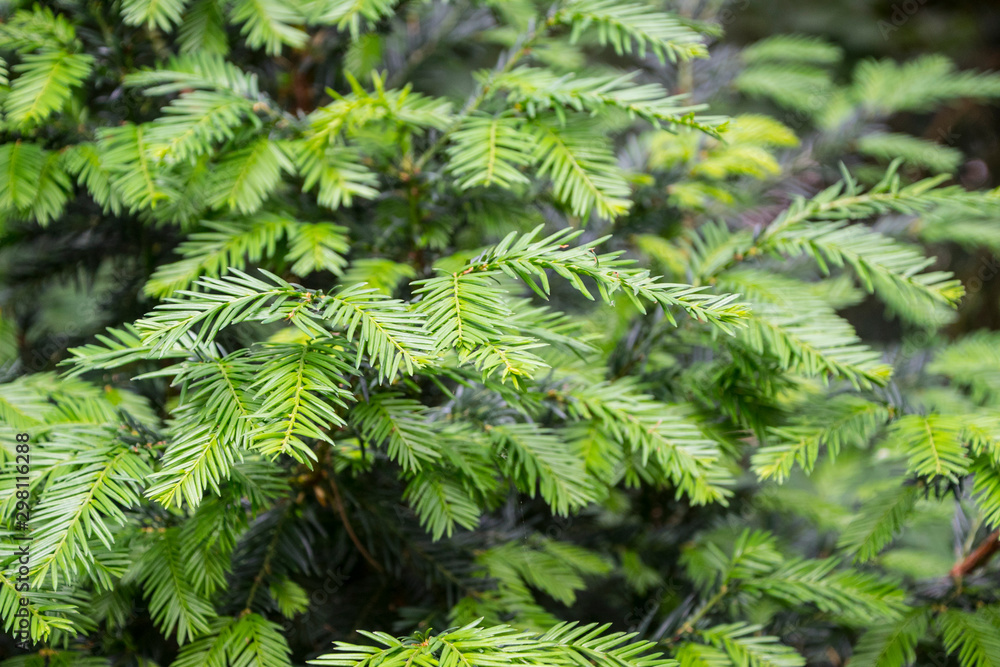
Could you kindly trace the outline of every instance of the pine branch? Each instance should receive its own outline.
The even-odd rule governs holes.
[[[525,110],[530,118],[546,110],[554,111],[563,122],[567,119],[563,109],[593,113],[603,110],[616,109],[626,112],[630,118],[642,119],[657,128],[665,127],[673,130],[682,127],[693,128],[718,138],[723,117],[696,117],[695,112],[705,110],[705,105],[683,105],[686,95],[671,95],[659,84],[635,85],[636,73],[593,77],[578,77],[573,74],[559,75],[547,69],[527,67],[519,67],[492,79],[491,85],[495,88],[508,91],[507,102]]]
[[[736,623],[728,625],[722,625],[699,631],[700,635],[716,648],[725,650],[734,665],[742,667],[803,667],[806,663],[805,658],[791,648],[780,643],[778,637],[768,636],[759,636],[764,627],[745,623]]]
[[[669,481],[677,487],[677,497],[685,493],[694,504],[717,502],[725,504],[728,495],[729,475],[718,463],[721,454],[717,443],[707,438],[686,413],[684,407],[663,404],[638,391],[626,380],[610,383],[571,383],[563,389],[564,395],[571,401],[569,406],[578,419],[596,421],[605,433],[626,448],[638,452],[643,465],[651,459],[658,463]]]
[[[282,173],[294,173],[295,166],[282,143],[273,141],[266,137],[260,137],[244,148],[225,155],[216,166],[209,184],[208,203],[215,209],[227,209],[247,215],[256,213],[274,193],[282,182]]]
[[[373,366],[377,366],[380,380],[391,378],[404,369],[407,374],[413,374],[415,370],[425,363],[427,357],[435,348],[434,342],[427,335],[424,320],[403,302],[389,297],[376,289],[368,288],[363,285],[355,285],[326,296],[318,303],[323,307],[323,317],[329,326],[346,330],[346,337],[356,343],[357,349],[355,368],[360,368],[362,354],[366,354]]]
[[[352,37],[356,40],[361,32],[362,24],[370,26],[393,14],[397,0],[323,0],[314,4],[310,19],[314,23],[336,25],[337,29],[342,30],[347,29]]]
[[[141,581],[144,590],[149,597],[149,608],[154,622],[164,635],[172,635],[176,629],[178,643],[182,643],[210,630],[209,624],[216,615],[210,603],[192,589],[184,567],[177,528],[172,528],[155,536],[150,546],[143,556]]]
[[[262,101],[258,78],[256,74],[246,72],[236,65],[227,61],[219,55],[208,53],[192,53],[170,59],[163,66],[131,73],[125,76],[126,85],[146,88],[146,95],[166,95],[196,89],[238,95],[258,102]]]
[[[321,317],[312,306],[313,293],[299,289],[269,272],[261,271],[271,282],[266,282],[235,269],[230,269],[230,275],[222,278],[200,278],[195,285],[210,291],[205,293],[181,291],[156,308],[150,315],[136,322],[136,330],[140,332],[144,344],[149,345],[153,356],[164,356],[189,335],[195,345],[210,341],[226,326],[245,321],[267,322],[285,319],[304,331],[315,336],[325,332],[317,322]]]
[[[873,627],[866,632],[859,641],[851,658],[851,664],[857,667],[904,667],[915,663],[917,643],[924,637],[929,623],[928,614],[923,610],[916,610],[906,615],[902,620],[890,624]]]
[[[168,32],[172,31],[173,26],[180,22],[187,0],[124,0],[122,8],[124,22],[130,25],[143,25],[151,29],[156,28]]]
[[[536,293],[545,299],[550,291],[546,272],[550,270],[566,280],[590,300],[593,296],[581,278],[586,277],[594,281],[603,300],[609,304],[613,302],[613,295],[619,291],[629,298],[641,312],[646,312],[642,300],[654,302],[665,308],[678,306],[700,321],[709,322],[727,332],[732,332],[730,325],[739,323],[746,314],[745,305],[735,302],[737,294],[713,295],[704,294],[705,289],[686,285],[659,282],[658,278],[650,277],[649,270],[630,268],[634,261],[620,258],[621,252],[598,254],[596,249],[607,237],[572,248],[567,244],[581,233],[565,230],[536,241],[542,227],[537,227],[532,232],[519,236],[514,232],[470,262],[466,271],[484,275],[497,270],[523,281]],[[666,310],[666,316],[671,323],[676,324],[676,319]]]
[[[757,271],[734,271],[721,275],[717,284],[721,290],[744,293],[752,305],[751,316],[747,320],[748,327],[737,332],[736,339],[746,344],[758,355],[776,357],[781,368],[827,379],[834,377],[846,379],[856,387],[884,386],[888,381],[892,369],[882,362],[880,354],[862,343],[850,324],[835,314],[832,308],[808,293],[806,285],[797,281]]]
[[[962,667],[994,667],[1000,664],[1000,636],[995,618],[990,617],[988,608],[972,612],[948,610],[939,617],[938,624],[941,630],[945,647],[950,654],[958,653],[958,659]]]
[[[246,98],[227,92],[197,90],[183,94],[162,110],[165,115],[158,118],[149,126],[148,138],[153,154],[162,160],[175,160],[193,162],[198,157],[212,152],[213,145],[235,139],[237,129],[243,130],[248,124],[253,131],[259,128],[261,122],[253,112],[253,104]]]
[[[171,197],[174,192],[165,184],[160,182],[159,168],[150,157],[150,146],[146,134],[147,130],[140,126],[127,124],[120,127],[110,128],[102,128],[98,133],[98,146],[103,156],[104,167],[109,171],[111,185],[115,194],[132,213],[142,209],[155,208],[157,204]]]
[[[572,125],[562,126],[554,122],[547,122],[540,119],[534,121],[536,148],[534,160],[539,163],[536,174],[540,178],[549,178],[552,182],[555,197],[569,208],[573,215],[586,218],[594,208],[602,218],[613,219],[627,212],[631,206],[631,192],[609,144],[595,138],[594,127],[589,123],[585,125],[578,121]]]
[[[488,436],[498,454],[504,461],[504,469],[522,491],[534,498],[537,489],[553,511],[557,515],[567,516],[571,510],[578,509],[597,499],[598,495],[592,484],[588,483],[583,461],[571,451],[567,451],[565,444],[558,434],[531,424],[510,424],[487,426]]]
[[[918,415],[907,415],[893,422],[888,433],[889,444],[908,457],[908,470],[916,474],[931,479],[939,477],[954,481],[967,474],[970,462],[962,438],[962,424],[960,420],[948,415],[931,414],[926,416]]]
[[[765,445],[753,453],[751,466],[760,479],[774,479],[780,483],[787,479],[796,463],[807,473],[812,472],[821,448],[827,448],[831,457],[835,457],[845,445],[864,446],[889,418],[888,410],[882,405],[849,395],[842,395],[810,410],[787,426],[771,428],[770,434],[779,442]]]
[[[649,50],[662,61],[667,59],[674,61],[705,57],[707,52],[700,35],[665,13],[651,10],[646,4],[615,2],[608,0],[573,0],[555,13],[554,20],[572,26],[571,41],[575,42],[591,27],[596,28],[598,43],[612,45],[618,55],[636,53],[641,59]]]
[[[111,524],[124,525],[126,518],[124,511],[141,502],[136,487],[152,473],[143,458],[121,443],[115,442],[96,444],[111,435],[104,430],[80,430],[75,433],[60,434],[49,446],[48,456],[53,457],[52,480],[45,488],[38,505],[32,515],[40,527],[33,541],[32,554],[35,564],[31,576],[37,581],[50,580],[53,591],[58,589],[61,575],[64,583],[73,581],[79,573],[89,570],[93,555],[87,541],[94,536],[108,549],[115,541]]]
[[[38,124],[48,119],[51,114],[62,109],[74,91],[89,77],[94,61],[91,55],[62,51],[43,50],[37,53],[24,55],[21,62],[12,69],[20,75],[11,84],[4,105],[8,122],[23,128]]]
[[[270,458],[286,454],[310,466],[317,456],[303,438],[332,442],[327,430],[347,425],[337,409],[346,409],[347,402],[355,400],[345,376],[350,373],[350,367],[342,356],[340,340],[319,338],[303,344],[270,344],[251,354],[251,358],[261,363],[257,379],[250,388],[260,405],[252,415],[254,448]]]
[[[920,488],[913,485],[894,488],[867,501],[859,514],[841,535],[838,546],[854,553],[854,562],[863,562],[875,558],[882,549],[889,544],[907,523],[914,511]]]
[[[384,393],[371,396],[368,400],[359,403],[350,413],[351,424],[367,442],[377,445],[385,444],[389,457],[395,461],[407,472],[419,472],[425,465],[434,465],[441,456],[439,449],[437,429],[430,420],[426,407],[414,400],[405,398],[396,393]]]
[[[859,225],[847,225],[846,220],[865,218],[889,212],[915,214],[935,207],[977,197],[956,187],[936,188],[941,178],[928,179],[903,187],[896,172],[898,161],[890,167],[882,181],[867,192],[861,192],[856,182],[845,173],[845,180],[829,188],[811,199],[799,198],[764,231],[757,243],[760,248],[790,255],[809,253],[825,273],[829,263],[839,267],[848,265],[855,271],[868,291],[877,292],[900,310],[900,314],[919,322],[922,309],[934,304],[954,305],[962,293],[961,285],[947,272],[921,272],[932,262],[915,249],[899,243]]]
[[[262,48],[270,55],[279,55],[284,45],[300,49],[306,42],[309,36],[294,25],[301,23],[302,17],[297,10],[298,5],[294,3],[285,3],[278,0],[236,0],[229,9],[233,21],[242,23],[241,34],[251,48]]]
[[[334,652],[312,660],[312,664],[340,667],[366,667],[390,659],[404,663],[417,661],[430,667],[488,662],[488,664],[544,664],[552,660],[586,659],[598,667],[675,667],[675,661],[664,658],[658,653],[648,653],[655,646],[650,642],[629,642],[635,636],[623,633],[603,634],[608,626],[561,624],[539,637],[504,626],[480,628],[477,621],[463,627],[426,638],[407,638],[401,641],[383,632],[361,632],[365,637],[387,648],[379,648],[339,642],[334,642]]]
[[[451,136],[452,143],[448,150],[449,159],[448,168],[460,180],[459,187],[464,190],[476,186],[488,187],[494,184],[509,189],[516,185],[524,185],[530,182],[520,169],[535,162],[532,134],[523,130],[525,126],[523,121],[515,117],[498,116],[494,117],[470,116],[462,121],[458,128]]]
[[[143,291],[148,295],[162,298],[189,287],[201,276],[217,278],[230,268],[244,269],[247,264],[257,263],[266,255],[273,255],[279,241],[297,227],[295,221],[280,216],[260,214],[244,221],[234,222],[205,222],[206,231],[191,233],[175,251],[184,258],[180,261],[159,266],[145,286]]]

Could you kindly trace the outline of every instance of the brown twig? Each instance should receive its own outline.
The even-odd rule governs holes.
[[[950,576],[955,579],[960,579],[974,570],[986,564],[1000,549],[1000,528],[990,534],[981,544],[972,551],[963,559],[956,563],[950,571]]]
[[[377,571],[384,574],[384,570],[381,566],[364,547],[355,533],[347,516],[346,509],[335,478],[331,475],[329,479],[335,502],[342,522],[347,532],[349,537],[366,561]]]

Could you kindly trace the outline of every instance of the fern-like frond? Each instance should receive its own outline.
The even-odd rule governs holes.
[[[547,298],[550,291],[547,274],[549,270],[570,282],[572,286],[589,299],[594,298],[582,278],[592,278],[604,302],[611,304],[616,293],[623,293],[641,312],[645,312],[644,300],[663,305],[669,322],[677,324],[668,308],[680,308],[699,321],[710,322],[724,331],[731,332],[731,325],[740,324],[746,313],[745,304],[737,303],[735,294],[706,294],[704,288],[681,284],[663,283],[651,276],[648,270],[633,268],[634,261],[620,258],[621,252],[597,254],[596,249],[607,237],[600,238],[586,244],[570,247],[568,242],[580,235],[579,231],[564,230],[541,239],[537,239],[541,226],[521,236],[511,232],[505,239],[470,262],[467,271],[486,272],[501,271],[507,275],[521,280],[540,296]]]
[[[580,419],[597,421],[603,431],[626,448],[637,452],[643,463],[651,459],[659,463],[669,482],[676,486],[678,497],[685,495],[695,504],[714,502],[724,503],[731,492],[727,487],[731,481],[728,471],[718,464],[721,454],[718,444],[707,437],[690,417],[683,406],[663,404],[640,392],[628,382],[620,380],[615,382],[583,383],[572,383],[564,389],[572,411]]]
[[[12,69],[20,75],[12,82],[4,103],[7,121],[16,126],[25,127],[36,125],[46,120],[54,112],[61,110],[72,94],[90,74],[93,64],[93,57],[87,54],[45,50],[40,52],[23,56],[22,61]]]
[[[363,25],[372,25],[392,14],[398,0],[320,0],[313,3],[310,9],[310,19],[312,23],[334,25],[340,30],[348,30],[354,40],[358,39]]]
[[[225,56],[229,49],[223,6],[220,0],[193,0],[183,17],[177,33],[181,54],[203,54]]]
[[[782,368],[824,378],[843,378],[860,387],[887,384],[892,368],[881,361],[881,355],[862,343],[851,325],[835,314],[832,308],[810,294],[804,283],[760,271],[729,271],[720,276],[717,284],[722,290],[742,293],[751,303],[751,312],[746,328],[737,331],[735,338],[751,347],[756,354],[776,357]]]
[[[700,635],[716,648],[725,650],[735,667],[804,667],[806,659],[790,647],[780,643],[777,637],[760,634],[763,626],[744,623],[734,623],[727,625],[721,625],[698,631]]]
[[[290,619],[307,610],[309,605],[309,594],[299,585],[290,579],[282,578],[270,584],[269,591],[280,612],[285,618]]]
[[[217,278],[230,267],[243,268],[249,263],[258,263],[264,255],[272,256],[279,241],[297,225],[295,221],[277,215],[259,214],[248,219],[234,222],[204,222],[207,230],[190,234],[176,250],[183,258],[179,261],[160,265],[144,287],[145,294],[156,297],[166,297],[178,290],[188,288],[200,277],[204,275]]]
[[[853,269],[869,292],[877,292],[902,315],[920,323],[923,311],[936,305],[954,306],[964,293],[961,283],[948,272],[941,271],[921,272],[934,262],[916,248],[894,241],[863,226],[830,222],[818,223],[779,233],[772,241],[775,249],[785,254],[807,253],[826,271],[828,262],[838,267],[848,265]]]
[[[900,620],[889,624],[879,624],[869,629],[861,638],[855,648],[850,663],[854,667],[907,667],[915,663],[917,643],[924,637],[929,624],[928,614],[922,608],[909,613]]]
[[[865,135],[858,140],[857,150],[863,154],[889,161],[900,158],[909,165],[926,168],[935,173],[954,173],[962,162],[963,154],[957,149],[900,133],[886,133],[876,132]]]
[[[435,347],[434,341],[427,335],[422,317],[401,301],[387,296],[378,290],[359,285],[354,285],[339,290],[325,297],[321,303],[324,307],[323,316],[330,326],[344,329],[348,339],[355,341],[357,346],[356,367],[360,367],[362,354],[366,354],[373,366],[377,366],[380,379],[391,378],[404,369],[410,375],[420,366]]]
[[[856,183],[845,174],[845,181],[830,187],[811,199],[799,198],[764,231],[762,247],[786,254],[806,253],[812,256],[822,270],[827,271],[829,265],[851,267],[869,292],[877,292],[896,306],[902,305],[899,314],[919,322],[923,311],[938,304],[953,306],[963,293],[962,284],[945,271],[923,272],[933,261],[911,246],[899,243],[862,225],[847,225],[847,220],[864,218],[888,212],[913,214],[952,202],[961,202],[977,196],[953,187],[935,188],[941,179],[928,179],[903,187],[900,182],[894,163],[880,183],[867,192],[862,192]]]
[[[901,485],[867,500],[858,514],[841,536],[837,546],[853,553],[856,562],[863,562],[875,558],[903,528],[913,514],[920,490],[914,485]]]
[[[228,154],[214,167],[207,203],[217,209],[226,208],[246,214],[256,213],[282,182],[282,172],[295,173],[295,165],[289,157],[283,144],[261,136],[247,147]]]
[[[503,468],[522,491],[534,498],[536,489],[556,514],[567,516],[570,510],[582,507],[595,500],[598,495],[592,485],[588,482],[582,459],[573,453],[558,433],[530,424],[507,424],[488,426],[488,435],[497,453],[504,461]]]
[[[537,171],[538,178],[550,178],[556,198],[570,209],[573,215],[586,218],[595,209],[602,218],[614,219],[628,211],[631,206],[631,191],[608,143],[600,141],[593,127],[576,120],[571,126],[537,119],[533,124],[535,130]]]
[[[423,528],[429,532],[435,540],[445,536],[451,537],[457,526],[473,530],[479,523],[481,510],[475,496],[468,487],[455,477],[452,471],[428,466],[414,474],[404,490],[403,499],[411,506],[418,517]]]
[[[354,198],[372,199],[379,193],[373,186],[379,182],[375,174],[359,163],[358,154],[349,147],[325,147],[302,141],[289,143],[295,157],[298,171],[304,179],[303,190],[307,192],[318,186],[317,200],[320,205],[331,210],[346,206],[351,206]]]
[[[161,67],[130,73],[124,79],[126,85],[145,88],[148,95],[164,95],[193,90],[203,90],[234,94],[251,99],[257,99],[260,95],[258,78],[256,74],[246,72],[220,55],[203,52],[198,52],[172,58]]]
[[[253,360],[260,363],[259,377],[251,387],[260,405],[252,415],[254,447],[270,459],[284,453],[304,463],[310,463],[317,456],[302,438],[310,438],[331,442],[327,430],[345,425],[346,421],[336,410],[346,408],[347,402],[355,400],[349,389],[346,377],[350,372],[340,339],[314,339],[304,344],[273,344],[264,346],[251,354]]]
[[[199,635],[210,631],[209,623],[215,618],[216,614],[210,602],[194,590],[185,568],[179,529],[175,527],[160,533],[153,533],[152,542],[142,557],[141,582],[144,591],[149,599],[149,608],[154,624],[167,636],[175,634],[179,644],[183,644]]]
[[[351,410],[350,422],[366,441],[376,445],[385,444],[388,455],[406,472],[422,470],[423,465],[432,465],[441,457],[438,430],[429,421],[426,407],[414,400],[405,398],[395,393],[375,394]]]
[[[995,462],[984,456],[979,456],[972,465],[972,470],[974,474],[973,491],[977,505],[980,509],[986,522],[993,527],[1000,527],[1000,470]]]
[[[903,111],[922,112],[933,108],[943,101],[964,98],[975,98],[979,99],[1000,97],[1000,77],[995,73],[959,72],[948,58],[937,54],[924,55],[902,65],[888,59],[878,61],[867,60],[859,64],[854,73],[854,82],[851,93],[856,102],[872,112],[887,114]]]
[[[831,558],[820,560],[799,559],[788,561],[774,572],[763,577],[744,581],[741,586],[746,590],[780,600],[790,605],[812,604],[823,611],[839,615],[858,625],[868,625],[874,622],[899,619],[907,609],[904,592],[893,583],[872,574],[848,569],[838,570],[839,560]]]
[[[970,461],[962,435],[963,425],[961,419],[951,415],[932,414],[928,415],[907,415],[893,422],[887,436],[888,444],[908,458],[908,469],[915,474],[933,479],[940,477],[952,481],[956,481],[968,472]]]
[[[3,571],[0,571],[0,614],[3,620],[0,626],[13,637],[22,617],[16,615],[19,610],[26,609],[28,622],[27,634],[35,642],[51,641],[63,633],[74,635],[81,630],[74,621],[78,606],[69,594],[34,589],[27,605],[22,605],[22,600],[27,600],[24,595],[24,584],[17,582],[16,576],[6,574],[15,570],[16,558],[5,559]]]
[[[957,653],[960,664],[964,667],[997,667],[1000,663],[1000,630],[996,618],[996,611],[988,608],[971,612],[953,609],[944,612],[938,619],[938,624],[941,630],[945,647],[952,654]]]
[[[880,428],[888,421],[889,411],[885,406],[850,394],[842,394],[809,409],[787,426],[773,427],[770,433],[777,442],[770,441],[754,453],[751,460],[751,467],[760,479],[774,479],[780,483],[788,477],[797,463],[807,473],[811,473],[822,448],[827,448],[831,457],[835,457],[844,446],[849,445],[860,447],[866,445]]]
[[[725,667],[733,664],[729,655],[723,650],[717,647],[691,642],[684,642],[675,650],[675,655],[680,667]]]
[[[182,340],[195,345],[212,340],[225,326],[244,321],[273,321],[284,319],[305,331],[315,335],[324,331],[317,322],[320,318],[319,313],[310,307],[314,294],[298,288],[270,273],[260,270],[271,282],[266,282],[235,269],[230,269],[230,274],[222,278],[200,278],[197,283],[206,293],[179,291],[176,296],[168,299],[135,325],[142,337],[143,343],[150,345],[153,356],[171,353]]]
[[[599,667],[676,667],[676,661],[664,657],[659,653],[651,653],[654,647],[652,642],[631,642],[635,635],[622,633],[605,634],[608,626],[560,624],[540,636],[516,630],[509,626],[479,627],[479,620],[465,626],[429,637],[399,640],[384,632],[363,632],[364,636],[386,648],[334,642],[334,652],[315,659],[310,663],[335,667],[365,667],[391,660],[392,664],[418,661],[428,667],[446,667],[457,664],[508,665],[529,665],[546,664],[569,653],[578,660],[586,660]]]
[[[600,45],[610,44],[619,55],[635,53],[642,58],[649,50],[662,61],[667,60],[674,61],[705,57],[707,50],[700,35],[671,16],[661,11],[655,11],[645,4],[608,0],[574,0],[556,12],[554,20],[572,26],[571,40],[576,41],[593,27]]]
[[[834,95],[834,85],[830,74],[826,69],[809,63],[760,61],[751,64],[735,78],[733,84],[736,89],[750,97],[767,99],[808,118],[819,116]]]
[[[95,336],[98,342],[67,350],[73,357],[65,362],[74,366],[70,371],[70,375],[78,375],[89,370],[99,370],[115,368],[147,359],[151,352],[151,347],[143,344],[140,334],[133,325],[127,324],[121,329],[107,328],[106,335],[100,334]],[[164,354],[164,358],[182,358],[190,355],[190,350],[178,348]]]
[[[1000,401],[1000,343],[1000,335],[994,332],[978,331],[946,346],[936,354],[934,359],[928,366],[928,371],[946,376],[954,382],[969,389],[974,401],[994,404]]]
[[[6,181],[0,187],[0,213],[15,218],[32,218],[43,226],[61,216],[73,189],[72,181],[64,168],[65,161],[62,153],[44,150],[37,144],[18,140],[0,146],[0,172]]]
[[[289,247],[286,260],[294,262],[290,270],[297,275],[304,276],[317,271],[327,271],[337,275],[342,274],[347,262],[344,257],[350,248],[346,234],[347,229],[341,225],[326,222],[300,223],[293,226],[288,230]]]
[[[103,156],[97,145],[92,142],[81,142],[68,148],[64,154],[64,163],[68,172],[77,177],[77,182],[84,185],[96,203],[100,205],[105,212],[111,212],[117,215],[121,213],[122,203],[112,183],[112,174],[103,163]],[[2,173],[2,162],[0,162],[0,173]]]
[[[316,150],[340,143],[344,137],[350,137],[365,129],[381,128],[390,129],[402,129],[420,135],[428,128],[446,130],[452,119],[451,105],[446,101],[414,92],[411,85],[401,88],[387,88],[385,76],[374,73],[371,81],[373,90],[368,90],[348,73],[347,78],[352,90],[347,95],[331,91],[334,101],[318,108],[309,115],[310,131],[307,135],[307,142]]]
[[[108,170],[112,187],[115,193],[129,210],[133,212],[143,209],[154,208],[159,202],[172,196],[172,190],[161,183],[159,166],[154,163],[147,135],[148,129],[130,123],[119,127],[106,127],[98,130],[98,147],[103,157],[104,167]]]
[[[518,118],[502,116],[493,117],[481,116],[472,116],[463,120],[458,130],[451,134],[448,169],[460,180],[459,187],[463,189],[479,186],[497,185],[508,189],[515,185],[523,185],[530,182],[521,169],[535,161],[533,137],[525,128],[524,122]]]
[[[47,485],[32,516],[39,527],[32,544],[33,576],[37,581],[51,581],[52,589],[57,589],[62,577],[64,584],[89,569],[92,554],[88,541],[94,536],[108,548],[114,543],[113,524],[122,525],[125,521],[124,511],[140,503],[138,487],[152,472],[143,458],[126,445],[115,441],[111,433],[98,429],[86,434],[59,433],[48,446],[45,457],[52,457],[52,482]]]
[[[819,65],[834,65],[840,62],[843,53],[840,48],[820,38],[801,35],[773,35],[757,41],[742,50],[741,55],[744,62],[751,64],[766,62],[785,62],[808,63]]]
[[[634,74],[593,77],[578,77],[572,74],[559,75],[547,69],[522,67],[489,79],[491,88],[506,90],[508,104],[514,104],[524,108],[528,115],[532,117],[545,110],[555,111],[561,120],[565,120],[564,109],[594,113],[603,109],[616,109],[626,112],[630,117],[644,120],[659,128],[692,127],[713,136],[719,136],[718,126],[724,121],[721,117],[699,118],[694,113],[705,109],[703,105],[684,105],[684,95],[671,95],[659,84],[633,84]]]
[[[242,24],[241,31],[247,45],[253,48],[263,48],[268,55],[278,55],[286,45],[292,48],[301,48],[306,42],[309,36],[297,26],[304,18],[298,10],[298,3],[275,0],[234,0],[229,9],[231,20]]]
[[[416,307],[426,318],[426,328],[433,336],[436,350],[458,349],[468,353],[480,345],[498,341],[504,334],[502,326],[512,315],[503,297],[505,291],[498,287],[491,272],[466,272],[443,275],[413,283],[418,286],[416,293],[422,296]]]
[[[174,437],[166,450],[162,467],[152,478],[146,495],[166,506],[179,505],[183,498],[191,508],[197,507],[206,488],[211,488],[216,494],[220,493],[219,483],[227,479],[235,462],[242,459],[242,450],[249,448],[251,432],[250,417],[256,406],[247,392],[257,367],[247,362],[244,351],[240,350],[220,359],[183,364],[174,379],[174,384],[186,386],[186,400],[176,410],[177,419],[172,428]]]
[[[731,540],[731,544],[723,546],[717,543],[717,536],[712,536],[698,543],[688,545],[684,548],[680,560],[691,580],[703,591],[708,591],[717,586],[725,585],[728,587],[741,580],[763,577],[773,572],[785,561],[772,534],[761,530],[744,529]]]
[[[353,260],[343,276],[342,283],[346,285],[361,284],[377,289],[388,296],[392,296],[402,279],[412,279],[416,277],[416,270],[408,264],[396,262],[388,259],[374,257]]]
[[[239,618],[232,628],[232,635],[229,646],[231,664],[237,667],[285,667],[291,665],[290,650],[278,624],[272,622],[257,614],[248,614]]]
[[[168,33],[172,31],[174,26],[179,22],[189,0],[125,0],[122,4],[122,18],[125,23],[131,25],[144,25],[149,29],[157,28]]]
[[[256,129],[261,123],[253,112],[253,104],[246,98],[227,92],[196,90],[181,95],[162,110],[164,114],[151,123],[147,136],[153,154],[162,159],[192,161],[199,156],[211,152],[213,144],[233,139],[236,129]]]
[[[41,146],[33,142],[14,141],[4,143],[0,148],[0,208],[10,211],[26,210],[38,195],[38,184],[47,154]]]

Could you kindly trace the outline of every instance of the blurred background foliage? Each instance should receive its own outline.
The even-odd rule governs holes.
[[[245,239],[227,225],[268,198],[230,199],[205,191],[213,169],[201,164],[159,207],[101,204],[80,189],[56,213],[4,191],[5,227],[0,246],[0,352],[6,381],[38,375],[10,391],[57,406],[72,421],[71,399],[130,409],[149,425],[183,401],[163,376],[132,383],[133,371],[88,367],[90,384],[48,376],[107,328],[133,322],[199,276],[259,265],[311,287],[362,282],[406,299],[436,265],[459,271],[480,247],[541,223],[582,228],[588,241],[610,232],[612,248],[626,250],[672,281],[749,295],[764,305],[817,313],[818,324],[838,329],[837,312],[880,354],[840,368],[801,360],[781,366],[775,359],[780,337],[728,344],[696,327],[682,326],[664,344],[662,312],[642,316],[624,299],[596,313],[568,286],[553,284],[553,302],[578,320],[567,332],[599,349],[593,367],[573,370],[590,384],[633,378],[652,388],[650,402],[692,404],[734,481],[728,505],[695,503],[656,484],[610,486],[598,501],[567,517],[517,483],[493,497],[478,529],[431,540],[426,521],[403,502],[396,473],[369,469],[362,441],[344,438],[342,455],[325,461],[343,486],[334,488],[289,460],[281,464],[301,504],[292,522],[271,507],[237,536],[220,532],[234,563],[218,606],[238,614],[242,605],[279,622],[296,664],[367,628],[399,633],[437,629],[478,617],[540,630],[557,619],[603,622],[659,642],[686,665],[719,665],[719,654],[700,655],[685,638],[699,622],[759,624],[801,654],[746,658],[748,665],[985,665],[1000,664],[998,624],[995,613],[998,563],[968,560],[996,535],[1000,480],[929,473],[926,462],[901,455],[923,430],[951,437],[952,451],[994,448],[1000,393],[1000,228],[996,224],[1000,161],[1000,77],[972,72],[1000,71],[1000,7],[990,2],[733,1],[676,3],[669,8],[706,36],[708,58],[669,63],[559,38],[533,47],[530,57],[556,74],[601,75],[634,68],[637,83],[655,83],[731,118],[725,142],[699,130],[653,130],[617,108],[601,114],[588,130],[614,139],[613,184],[634,201],[628,214],[594,215],[533,182],[515,196],[500,187],[457,196],[459,177],[432,161],[423,180],[412,167],[437,127],[434,107],[418,108],[406,130],[351,128],[379,182],[357,182],[354,197],[332,187],[321,203],[300,179],[267,192],[310,223],[345,225],[318,227],[274,224]],[[405,2],[359,27],[320,28],[292,47],[249,47],[235,26],[201,49],[221,51],[254,75],[286,124],[253,110],[282,131],[333,103],[327,93],[402,87],[461,103],[476,89],[472,71],[491,68],[516,46],[546,3]],[[844,273],[825,281],[808,257],[761,261],[751,269],[729,271],[798,195],[809,199],[850,174],[851,194],[878,186],[888,169],[907,184],[936,176],[984,195],[914,210],[864,209],[876,231],[920,245],[964,284],[966,295],[956,313],[943,306],[955,293],[939,285],[939,301],[878,300]],[[172,54],[164,31],[115,19],[121,3],[66,2],[43,6],[73,13],[81,52],[96,54],[96,65],[62,121],[30,128],[37,141],[56,150],[93,130],[158,120],[165,101],[122,80]],[[112,656],[116,664],[171,664],[184,641],[167,637],[129,578],[88,603],[101,630],[74,646],[82,654]],[[509,384],[477,384],[447,395],[424,377],[405,390],[470,421],[515,419],[517,399]],[[183,534],[169,511],[147,502],[138,526],[172,526],[145,562],[150,571],[170,556],[171,544],[208,536]],[[751,587],[716,597],[718,580],[754,580],[743,568],[793,581],[784,597]],[[835,593],[808,597],[833,553],[857,558],[859,566],[833,572]],[[221,333],[215,344],[237,351],[276,332],[254,325]],[[510,109],[521,114],[548,89],[514,81]],[[882,586],[875,572],[895,580],[912,607],[900,613],[902,594],[880,588],[855,608],[844,598]],[[984,636],[982,654],[966,655],[955,637],[967,621]],[[540,379],[550,396],[553,422],[566,421],[563,396]],[[587,468],[597,477],[613,477],[598,444]],[[162,432],[135,427],[136,442],[163,445]],[[950,605],[958,611],[930,633],[928,617]],[[367,552],[334,510],[347,507]],[[799,555],[811,558],[809,573],[793,571]],[[6,3],[4,20],[28,4]],[[7,144],[27,136],[7,126]],[[832,390],[819,381],[832,374],[841,378]],[[204,516],[226,509],[206,500]],[[272,340],[297,341],[287,330]],[[961,581],[949,575],[965,562]]]

